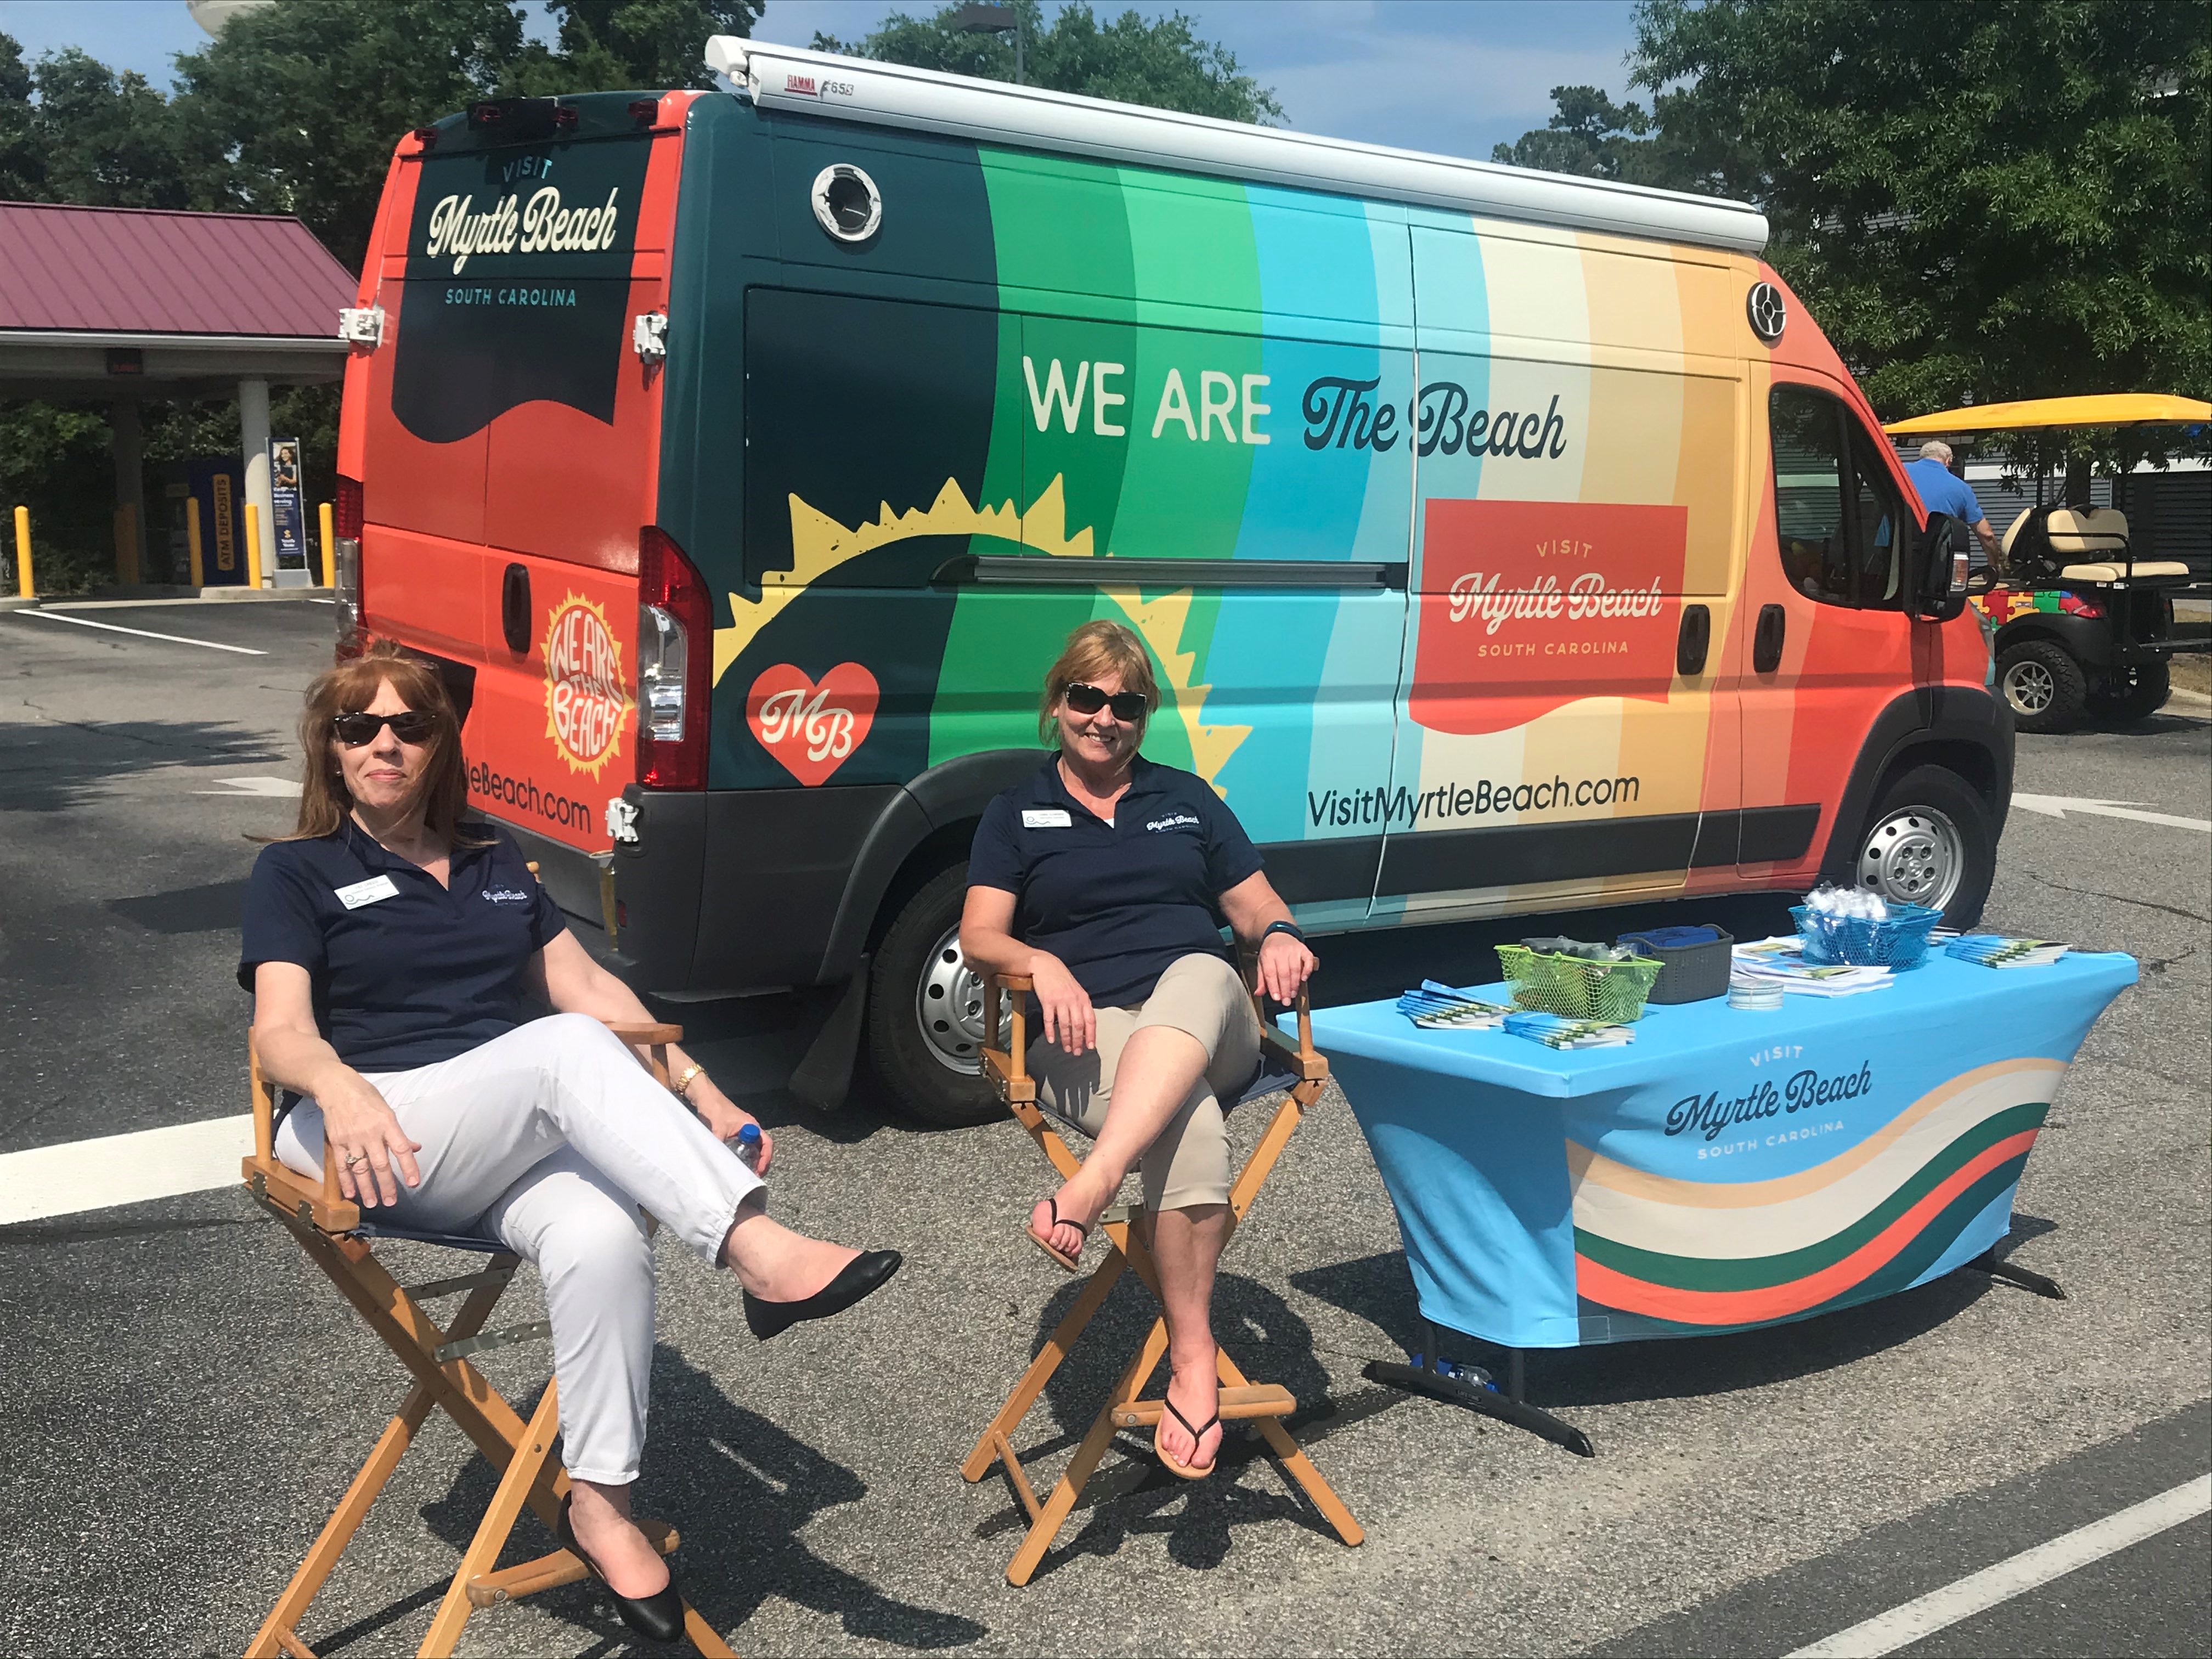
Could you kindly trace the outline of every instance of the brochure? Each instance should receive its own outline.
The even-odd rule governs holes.
[[[1486,1030],[1500,1028],[1506,1015],[1512,1012],[1511,1006],[1475,999],[1462,990],[1425,980],[1421,986],[1403,994],[1396,1004],[1397,1011],[1409,1018],[1418,1028],[1428,1030]]]
[[[1510,1012],[1502,1022],[1506,1032],[1543,1043],[1554,1049],[1578,1049],[1623,1045],[1634,1042],[1633,1030],[1626,1025],[1592,1020],[1577,1020],[1536,1010]]]
[[[1946,947],[1947,956],[1990,968],[2008,969],[2049,965],[2068,952],[2070,947],[2066,944],[1999,935],[1970,934],[1959,937]]]
[[[1893,969],[1882,965],[1815,965],[1804,960],[1802,936],[1788,934],[1736,945],[1733,954],[1732,975],[1736,978],[1780,983],[1787,993],[1830,997],[1850,995],[1885,988],[1893,981]]]

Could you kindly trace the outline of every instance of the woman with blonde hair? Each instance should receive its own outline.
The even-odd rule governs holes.
[[[1259,1069],[1259,1023],[1217,923],[1224,915],[1239,939],[1257,945],[1260,987],[1279,1002],[1293,1001],[1316,963],[1233,813],[1202,778],[1142,759],[1138,750],[1159,695],[1143,641],[1121,624],[1099,620],[1079,627],[1046,675],[1039,732],[1056,750],[1032,779],[1005,792],[987,808],[974,840],[959,941],[977,969],[1030,977],[1040,1008],[1042,1040],[1030,1051],[1042,1106],[1095,1140],[1078,1174],[1034,1208],[1026,1230],[1034,1243],[1072,1272],[1095,1223],[1133,1169],[1140,1170],[1151,1247],[1158,1263],[1173,1373],[1154,1444],[1164,1465],[1188,1480],[1212,1472],[1220,1441],[1210,1301],[1216,1265],[1228,1231],[1229,1150],[1224,1115]]]
[[[900,1264],[896,1251],[864,1253],[793,1233],[766,1216],[763,1181],[773,1149],[764,1134],[756,1170],[726,1145],[751,1122],[679,1048],[669,1048],[672,1094],[605,1023],[652,1023],[638,997],[585,953],[504,831],[469,817],[458,720],[433,666],[393,646],[381,645],[319,677],[309,689],[300,728],[306,766],[297,830],[263,849],[248,884],[239,982],[254,994],[253,1042],[264,1074],[283,1091],[276,1151],[289,1168],[317,1178],[329,1157],[345,1196],[419,1231],[494,1237],[540,1268],[552,1334],[569,1497],[561,1516],[563,1539],[609,1589],[630,1627],[660,1642],[681,1634],[681,1606],[665,1563],[631,1522],[629,1498],[642,1451],[653,1341],[653,1257],[641,1210],[739,1281],[747,1323],[763,1340],[797,1322],[839,1313],[881,1286]]]

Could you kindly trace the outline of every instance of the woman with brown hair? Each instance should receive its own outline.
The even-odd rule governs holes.
[[[975,969],[1031,979],[1044,1037],[1028,1056],[1042,1106],[1095,1140],[1078,1174],[1031,1212],[1029,1237],[1071,1272],[1095,1223],[1133,1169],[1140,1169],[1151,1248],[1158,1263],[1173,1372],[1154,1446],[1164,1466],[1186,1479],[1211,1473],[1219,1445],[1215,1347],[1209,1323],[1215,1266],[1227,1235],[1231,1164],[1222,1101],[1233,1103],[1259,1069],[1259,1022],[1217,925],[1224,915],[1238,938],[1257,945],[1260,987],[1279,1002],[1293,1001],[1316,963],[1233,813],[1202,778],[1143,760],[1137,752],[1159,696],[1144,644],[1128,628],[1102,620],[1079,626],[1046,675],[1039,732],[1057,751],[1030,781],[1004,792],[985,811],[971,849],[960,948]]]
[[[331,1157],[345,1196],[419,1231],[495,1237],[540,1269],[552,1332],[569,1498],[561,1520],[564,1540],[607,1586],[632,1629],[664,1642],[680,1635],[681,1606],[664,1562],[630,1522],[629,1495],[642,1451],[653,1347],[653,1261],[641,1209],[739,1281],[747,1323],[763,1340],[797,1322],[839,1313],[881,1286],[900,1264],[896,1251],[862,1252],[793,1233],[766,1216],[763,1181],[773,1149],[763,1133],[756,1171],[726,1145],[751,1122],[679,1048],[669,1048],[672,1095],[605,1024],[652,1022],[635,994],[586,955],[503,831],[465,816],[466,783],[456,717],[431,665],[382,644],[316,679],[300,724],[306,764],[297,830],[263,849],[249,882],[239,981],[254,994],[253,1042],[264,1074],[284,1092],[276,1149],[288,1167],[317,1178]]]

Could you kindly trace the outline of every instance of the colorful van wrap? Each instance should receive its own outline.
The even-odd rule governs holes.
[[[628,787],[647,817],[692,810],[636,786],[639,533],[654,526],[696,567],[712,602],[705,809],[654,870],[699,914],[655,946],[657,985],[751,971],[734,935],[765,920],[713,852],[728,825],[750,871],[782,867],[774,983],[813,983],[848,973],[908,855],[957,856],[963,824],[1038,744],[1038,686],[1071,628],[1097,617],[1124,622],[1146,641],[1166,696],[1145,752],[1200,775],[1237,813],[1303,921],[1353,927],[1808,881],[1841,824],[1854,833],[1898,745],[1949,719],[1980,732],[1996,718],[1942,702],[1948,687],[1987,700],[1978,625],[1914,623],[1896,592],[1920,515],[1891,454],[1790,486],[1778,520],[1769,404],[1779,388],[1826,400],[1842,432],[1880,429],[1812,321],[1794,313],[1776,341],[1753,331],[1749,296],[1795,305],[1753,257],[763,111],[720,93],[572,100],[578,119],[540,143],[477,141],[453,118],[431,148],[402,143],[362,285],[388,331],[350,368],[340,467],[364,481],[367,624],[441,657],[471,708],[466,736],[478,803],[559,848],[604,854],[605,803]],[[829,234],[811,202],[816,181],[838,165],[862,169],[881,197],[879,228],[857,243]],[[1840,602],[1790,561],[1843,546],[1890,558],[1889,592]],[[1979,781],[2000,815],[2009,748]]]

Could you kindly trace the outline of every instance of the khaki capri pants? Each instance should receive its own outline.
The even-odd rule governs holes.
[[[1236,969],[1219,957],[1195,953],[1178,958],[1161,975],[1151,995],[1139,1006],[1102,1006],[1096,1008],[1096,1047],[1073,1057],[1048,1041],[1032,1044],[1027,1059],[1042,1106],[1060,1121],[1095,1139],[1104,1125],[1111,1103],[1115,1072],[1126,1043],[1139,1030],[1159,1025],[1185,1032],[1200,1043],[1208,1057],[1204,1072],[1140,1162],[1145,1207],[1153,1212],[1227,1203],[1231,1187],[1231,1164],[1223,1096],[1231,1106],[1257,1071],[1261,1032],[1249,994]]]

